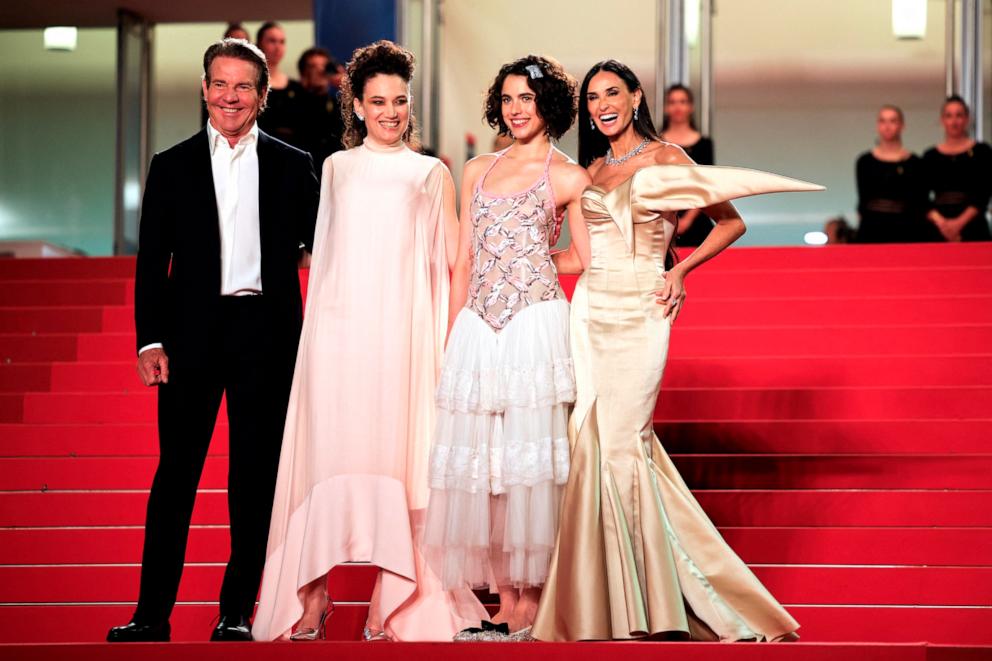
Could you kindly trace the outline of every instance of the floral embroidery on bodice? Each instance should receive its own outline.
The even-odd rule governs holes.
[[[466,306],[477,314],[496,332],[506,327],[514,316],[529,305],[564,297],[558,282],[557,272],[551,258],[551,248],[557,241],[560,224],[555,215],[556,205],[548,171],[553,150],[549,154],[543,177],[528,190],[516,194],[500,195],[487,194],[482,187],[485,179],[505,151],[499,153],[479,182],[471,206],[471,219],[473,223],[473,266]]]

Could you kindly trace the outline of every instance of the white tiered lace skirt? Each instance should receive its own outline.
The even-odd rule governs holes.
[[[424,540],[426,557],[446,588],[537,587],[545,582],[557,531],[560,492],[568,479],[569,449],[567,434],[568,406],[576,397],[568,337],[569,305],[564,299],[533,304],[518,313],[499,334],[471,310],[463,309],[455,321],[448,342],[437,395],[437,424],[430,458],[430,496]]]

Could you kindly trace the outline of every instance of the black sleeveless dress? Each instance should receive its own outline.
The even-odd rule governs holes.
[[[922,160],[914,154],[903,160],[894,162],[880,160],[869,150],[859,157],[856,164],[856,173],[860,222],[856,237],[857,243],[888,243],[934,241],[943,241],[938,229],[924,217],[929,207]]]
[[[986,143],[979,142],[967,151],[953,155],[942,154],[936,147],[929,148],[923,155],[924,173],[927,190],[932,196],[929,206],[948,218],[959,216],[968,206],[976,207],[980,212],[961,230],[962,241],[985,241],[992,240],[987,214],[992,185],[992,147]]]
[[[708,235],[714,225],[713,220],[701,212],[689,228],[677,236],[675,242],[677,246],[699,246]],[[714,165],[714,147],[713,142],[710,138],[703,136],[693,145],[683,147],[683,149],[692,160],[701,165]]]

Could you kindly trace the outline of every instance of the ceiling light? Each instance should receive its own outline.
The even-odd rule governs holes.
[[[895,36],[900,39],[921,39],[925,37],[927,20],[927,0],[892,0],[892,29]]]
[[[77,44],[77,27],[49,27],[44,29],[44,45],[46,50],[61,51],[75,51]]]

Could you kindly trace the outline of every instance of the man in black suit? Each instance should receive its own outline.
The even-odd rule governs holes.
[[[255,120],[264,107],[269,81],[264,54],[246,41],[227,39],[212,45],[204,55],[203,91],[210,119],[203,131],[152,158],[147,179],[139,233],[135,301],[139,375],[146,386],[157,386],[160,460],[149,497],[138,606],[129,624],[109,630],[108,642],[170,640],[169,619],[177,597],[195,496],[222,397],[226,393],[229,425],[229,504],[231,552],[220,594],[220,619],[211,640],[250,640],[250,621],[263,568],[281,441],[302,321],[302,306],[297,265],[303,247],[311,251],[318,200],[317,182],[310,156],[259,131]]]

